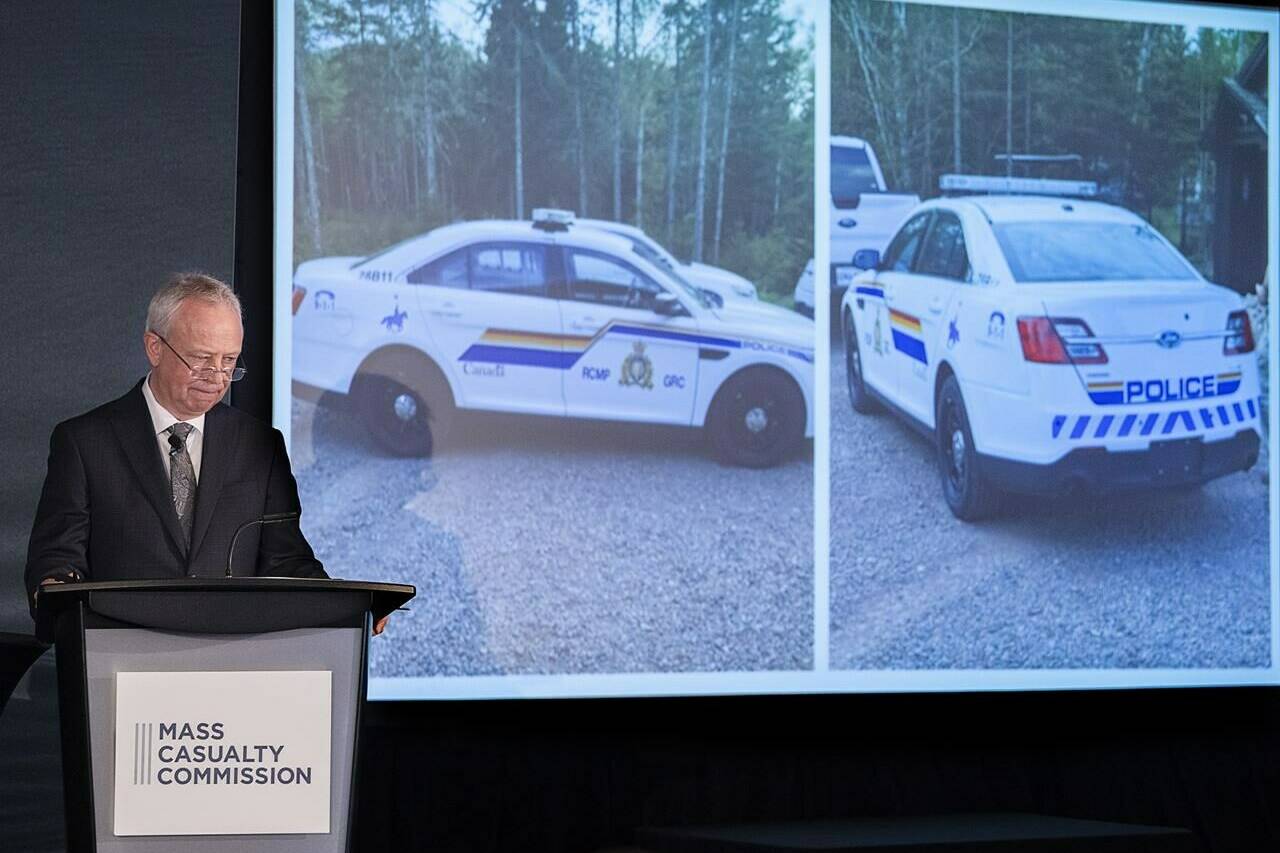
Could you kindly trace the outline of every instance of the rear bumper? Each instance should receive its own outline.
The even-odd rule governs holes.
[[[1027,494],[1059,494],[1079,488],[1097,492],[1123,491],[1202,483],[1238,471],[1249,470],[1257,460],[1260,442],[1258,432],[1247,428],[1224,440],[1207,443],[1200,437],[1151,442],[1149,449],[1116,453],[1103,447],[1077,448],[1052,464],[1040,465],[979,454],[981,469],[987,480],[1005,491]]]

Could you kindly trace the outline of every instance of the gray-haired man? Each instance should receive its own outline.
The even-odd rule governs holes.
[[[37,590],[48,583],[88,580],[223,576],[234,531],[243,523],[270,514],[300,511],[298,493],[280,432],[221,401],[231,383],[245,374],[238,362],[243,340],[240,303],[228,285],[206,275],[187,273],[174,276],[151,300],[143,341],[151,372],[123,397],[57,425],[53,430],[47,474],[30,539],[25,578],[34,609]],[[328,577],[296,523],[248,527],[237,542],[233,566],[234,575]]]

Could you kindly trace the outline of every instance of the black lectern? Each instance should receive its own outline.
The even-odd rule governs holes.
[[[341,853],[350,850],[356,787],[356,760],[360,713],[366,691],[369,625],[414,597],[413,586],[314,579],[236,578],[73,583],[42,588],[37,605],[37,636],[56,645],[68,853],[123,853],[127,851],[198,853],[251,850],[267,853]]]

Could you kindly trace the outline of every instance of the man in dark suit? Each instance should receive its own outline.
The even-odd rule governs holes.
[[[228,552],[237,527],[266,514],[300,512],[297,489],[280,432],[221,401],[231,383],[245,374],[238,364],[243,338],[239,300],[227,285],[206,275],[177,274],[154,296],[148,310],[144,346],[152,371],[124,396],[56,426],[52,435],[48,470],[30,539],[24,580],[35,609],[41,585],[88,580],[225,576]],[[328,577],[295,521],[247,527],[236,541],[233,575]]]

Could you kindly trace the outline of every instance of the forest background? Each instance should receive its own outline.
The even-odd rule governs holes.
[[[763,298],[789,305],[796,279],[813,253],[813,94],[812,27],[779,0],[674,0],[382,0],[296,0],[294,264],[323,255],[364,255],[448,222],[486,218],[528,218],[535,207],[568,208],[582,216],[636,224],[683,260],[699,260],[728,268],[755,282]]]
[[[1028,14],[992,12],[869,0],[832,0],[832,133],[866,138],[877,151],[890,190],[937,197],[939,176],[945,173],[1004,175],[1010,163],[996,157],[1006,152],[1049,155],[1079,154],[1079,167],[1033,171],[1019,164],[1011,172],[1018,176],[1072,178],[1098,181],[1104,199],[1135,211],[1156,226],[1207,276],[1211,271],[1209,240],[1213,209],[1213,161],[1201,143],[1224,78],[1234,74],[1263,34]]]

